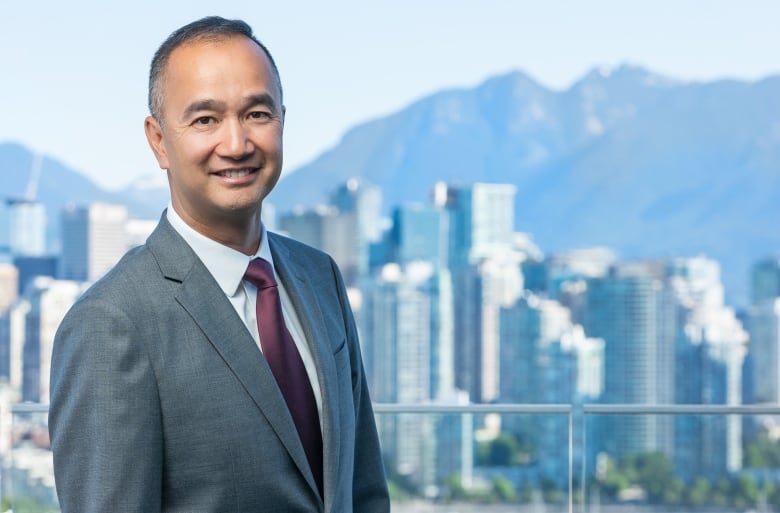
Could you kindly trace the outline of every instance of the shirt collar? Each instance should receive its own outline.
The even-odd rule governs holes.
[[[259,247],[255,255],[249,256],[202,235],[187,224],[176,212],[169,202],[166,215],[168,220],[172,226],[190,246],[227,296],[233,296],[237,293],[245,272],[251,259],[260,257],[266,260],[274,267],[265,227],[261,223],[261,235]]]

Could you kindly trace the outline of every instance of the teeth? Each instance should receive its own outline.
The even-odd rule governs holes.
[[[220,173],[223,176],[232,178],[237,177],[242,177],[246,176],[250,174],[251,170],[247,169],[243,169],[241,170],[231,170]]]

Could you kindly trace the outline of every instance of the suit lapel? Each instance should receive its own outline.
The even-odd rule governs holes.
[[[289,249],[282,237],[269,233],[269,244],[274,260],[274,266],[293,304],[317,368],[318,381],[322,395],[323,427],[323,471],[325,495],[326,499],[334,496],[339,464],[340,445],[339,406],[341,399],[338,392],[338,378],[328,332],[317,291],[307,271],[306,262]],[[325,511],[329,510],[329,500],[325,502]]]
[[[148,241],[150,249],[155,256],[166,279],[180,282],[181,286],[174,298],[189,314],[237,378],[263,414],[315,492],[316,486],[294,423],[271,370],[252,337],[217,283],[189,246],[168,223],[164,213],[160,224]]]

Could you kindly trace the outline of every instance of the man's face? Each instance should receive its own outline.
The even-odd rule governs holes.
[[[187,43],[173,51],[162,75],[162,126],[151,116],[146,119],[146,134],[160,166],[168,171],[172,202],[177,213],[189,224],[206,235],[227,223],[245,221],[259,212],[262,201],[277,183],[282,167],[282,139],[284,111],[269,60],[261,48],[248,38],[236,36],[216,41]]]

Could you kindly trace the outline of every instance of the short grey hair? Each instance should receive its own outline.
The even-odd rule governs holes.
[[[254,36],[252,28],[242,20],[230,20],[216,16],[208,16],[190,23],[174,31],[162,44],[155,53],[150,66],[148,93],[148,106],[151,115],[162,125],[163,121],[162,111],[163,103],[162,83],[165,68],[174,50],[190,42],[203,41],[219,41],[230,37],[245,36],[257,44],[269,59],[274,79],[280,95],[280,101],[283,105],[283,94],[280,76],[274,60],[267,48]]]

